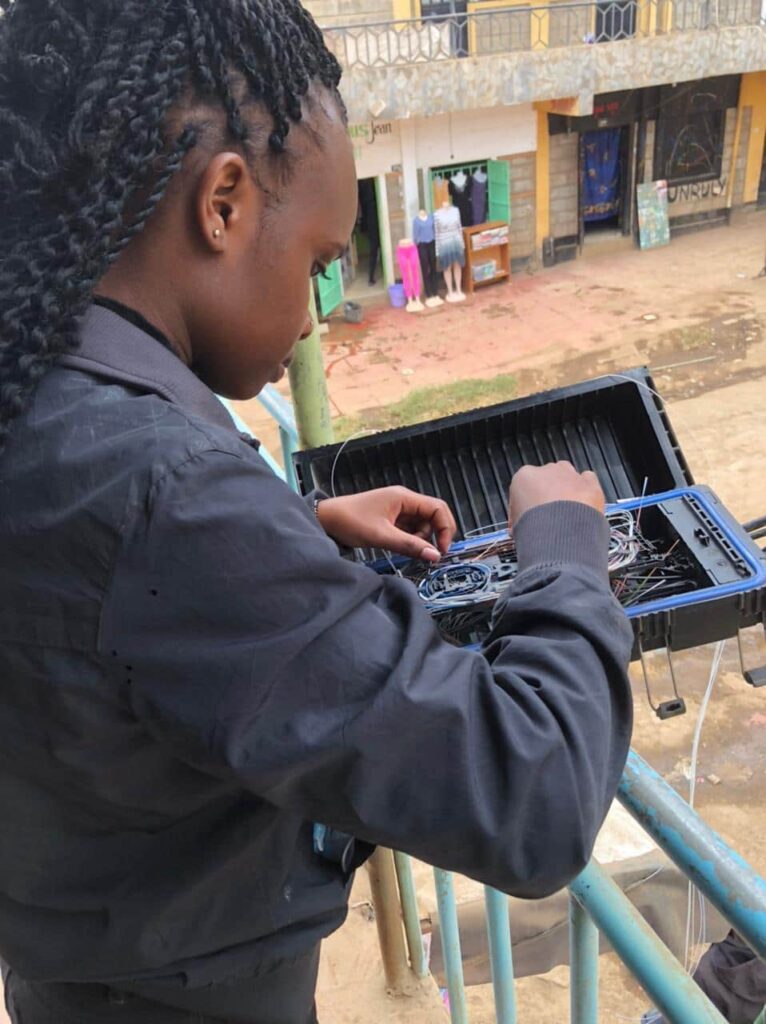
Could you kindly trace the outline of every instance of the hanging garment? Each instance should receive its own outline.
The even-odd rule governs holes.
[[[423,242],[418,242],[417,246],[420,263],[421,275],[423,280],[426,297],[431,298],[438,295],[438,269],[435,246],[435,240]]]
[[[454,264],[465,265],[465,248],[460,214],[457,207],[452,206],[438,210],[434,214],[435,238],[435,246],[439,269],[443,271]]]
[[[434,209],[438,209],[444,202],[448,203],[450,199],[447,179],[439,175],[434,177],[432,183]]]
[[[402,279],[405,295],[408,301],[419,298],[422,289],[418,248],[413,244],[400,243],[397,247],[397,261],[402,275]]]
[[[485,222],[487,218],[487,176],[482,174],[482,172],[478,172],[470,178],[470,186],[472,206],[473,225],[481,224]]]
[[[472,208],[470,178],[464,176],[465,179],[461,187],[456,183],[454,179],[450,180],[448,188],[450,197],[460,213],[461,222],[463,227],[471,227],[474,223]]]
[[[583,217],[586,222],[598,221],[613,217],[619,213],[621,204],[620,195],[620,128],[613,128],[584,133],[582,142],[584,151],[583,170]]]

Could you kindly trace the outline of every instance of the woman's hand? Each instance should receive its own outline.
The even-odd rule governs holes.
[[[317,507],[317,516],[326,533],[339,544],[348,547],[377,547],[410,557],[436,563],[448,549],[456,530],[455,520],[447,504],[440,499],[419,494],[401,486],[393,486],[341,497],[322,500]]]

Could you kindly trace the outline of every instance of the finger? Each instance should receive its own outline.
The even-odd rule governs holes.
[[[405,532],[421,537],[426,540],[432,540],[433,530],[430,521],[426,522],[415,519],[410,516],[400,516],[396,520],[394,525],[399,529]]]
[[[457,530],[457,525],[450,509],[446,502],[440,501],[432,516],[431,525],[437,546],[442,553],[447,553]]]
[[[453,515],[447,503],[441,499],[409,492],[403,499],[402,513],[418,520],[418,529],[426,526],[435,539],[437,547],[443,553],[447,552],[457,530],[457,526]]]
[[[430,538],[425,538],[417,534],[410,533],[400,529],[391,523],[383,523],[375,533],[373,545],[410,558],[420,559],[431,562],[438,562],[441,556],[439,552],[430,541]]]

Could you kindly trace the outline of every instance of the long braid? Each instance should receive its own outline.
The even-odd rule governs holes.
[[[4,227],[0,237],[0,448],[14,419],[27,407],[36,384],[63,353],[78,346],[78,322],[105,270],[148,222],[200,135],[194,123],[181,123],[168,138],[168,115],[189,89],[206,102],[217,102],[225,113],[228,138],[239,144],[248,138],[245,104],[262,103],[273,120],[268,146],[275,155],[284,149],[291,124],[301,121],[302,105],[314,81],[337,93],[340,70],[312,19],[295,0],[131,0],[0,0],[0,215]]]

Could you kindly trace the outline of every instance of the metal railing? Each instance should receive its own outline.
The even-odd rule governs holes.
[[[323,30],[327,45],[345,69],[404,66],[467,57],[604,43],[676,32],[762,24],[761,0],[588,0],[584,2],[555,2],[543,5],[518,5],[415,19],[396,20],[328,27]]]
[[[293,453],[298,450],[299,442],[295,417],[292,406],[273,386],[267,384],[257,396],[260,403],[278,424],[284,469],[282,476],[293,490],[298,490],[292,458]]]
[[[278,425],[283,461],[283,467],[262,443],[259,450],[262,457],[272,471],[283,480],[294,490],[298,490],[292,459],[292,455],[298,448],[298,433],[292,405],[270,385],[266,385],[257,397],[259,401]],[[239,431],[253,436],[251,430],[234,409],[229,401],[218,396],[232,418]]]
[[[593,860],[569,887],[570,1024],[599,1024],[598,967],[600,931],[670,1024],[726,1024],[723,1017],[606,872]],[[729,847],[648,764],[631,751],[618,793],[618,800],[676,864],[682,872],[738,931],[756,953],[766,958],[766,882]],[[511,934],[507,896],[488,888],[484,889],[490,965],[495,998],[496,1024],[516,1024]],[[451,873],[434,868],[442,950],[452,1024],[469,1024],[457,910]],[[422,939],[409,858],[396,854],[403,917],[413,970],[422,975]]]

